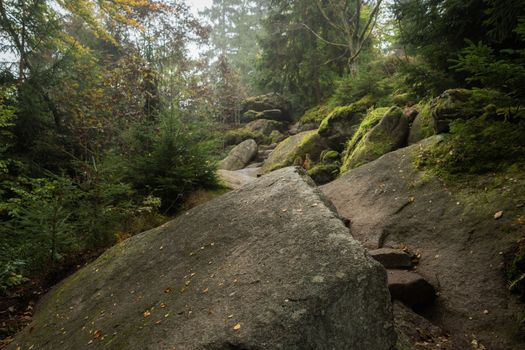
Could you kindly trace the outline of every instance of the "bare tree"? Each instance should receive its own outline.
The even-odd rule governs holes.
[[[371,35],[377,21],[381,5],[383,0],[370,1],[362,0],[315,0],[318,8],[323,18],[336,32],[340,34],[340,39],[336,41],[326,39],[321,33],[317,33],[305,24],[302,25],[313,33],[316,37],[325,43],[334,46],[340,47],[344,49],[343,55],[348,57],[348,67],[351,73],[355,71],[355,62]]]

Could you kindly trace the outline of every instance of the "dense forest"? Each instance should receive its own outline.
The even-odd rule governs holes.
[[[302,166],[321,185],[364,163],[360,140],[387,113],[418,113],[416,142],[436,133],[447,132],[447,142],[440,143],[420,157],[417,165],[446,181],[470,181],[473,177],[499,173],[509,177],[521,175],[525,161],[525,0],[304,0],[216,0],[197,14],[185,0],[0,0],[0,294],[4,297],[39,294],[120,241],[162,224],[187,209],[228,191],[217,175],[217,164],[235,145],[252,138],[261,146],[284,142],[289,129],[263,133],[245,126],[250,119],[250,96],[277,96],[287,103],[290,121],[299,132],[319,128],[319,136],[327,135],[323,152],[310,151],[266,170],[294,164]],[[525,245],[521,239],[513,254],[506,278],[511,291],[525,296]],[[21,329],[31,318],[10,311],[15,321],[0,325],[0,337],[8,337]],[[333,133],[337,120],[357,114],[364,118],[357,131]],[[432,127],[431,118],[437,109],[452,122]],[[446,103],[461,100],[460,116]]]

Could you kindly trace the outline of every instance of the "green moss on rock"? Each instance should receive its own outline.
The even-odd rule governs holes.
[[[349,168],[351,157],[355,149],[358,144],[367,133],[375,126],[380,122],[384,115],[388,112],[389,108],[387,107],[382,107],[370,110],[369,110],[367,114],[352,137],[352,138],[348,140],[345,148],[344,155],[343,165],[341,169],[341,174],[349,170]]]
[[[334,150],[328,149],[323,151],[322,152],[320,158],[322,162],[332,162],[338,160],[339,160],[340,156],[339,152],[338,152]]]
[[[364,97],[359,101],[347,106],[335,107],[323,121],[322,121],[318,131],[319,135],[320,135],[327,139],[329,146],[336,150],[342,150],[347,139],[351,138],[356,131],[359,125],[365,116],[368,108],[370,105],[372,100],[367,97]]]
[[[357,143],[350,141],[348,154],[347,152],[341,171],[343,173],[352,168],[354,168],[374,160],[387,153],[395,150],[401,147],[406,143],[409,127],[408,119],[403,114],[402,110],[398,107],[392,107],[386,112],[377,125],[371,128],[365,136],[360,139]],[[377,118],[381,111],[378,111],[370,116],[370,122]]]
[[[332,107],[325,103],[322,104],[318,105],[309,109],[303,114],[298,121],[301,126],[308,123],[314,123],[318,125],[325,119],[332,110]]]
[[[433,119],[431,113],[431,109],[430,102],[425,102],[427,103],[422,103],[419,107],[420,110],[413,123],[410,130],[409,135],[408,143],[413,144],[418,142],[435,134],[434,127]]]
[[[227,146],[240,144],[242,142],[249,139],[253,139],[259,144],[267,144],[271,143],[271,138],[263,134],[264,133],[254,131],[247,127],[244,127],[232,130],[225,133],[224,138],[224,144]]]

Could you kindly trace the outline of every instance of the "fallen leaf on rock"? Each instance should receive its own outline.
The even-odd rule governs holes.
[[[494,214],[494,219],[497,219],[495,220],[500,219],[503,215],[503,211],[499,211]]]
[[[238,323],[234,325],[233,329],[237,331],[241,329],[241,325],[242,324]]]

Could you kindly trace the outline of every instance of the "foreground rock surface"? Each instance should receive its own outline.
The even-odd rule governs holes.
[[[315,187],[294,168],[286,168],[275,172],[226,195],[191,210],[165,225],[129,239],[109,250],[94,262],[60,283],[42,299],[32,324],[14,340],[8,349],[129,349],[181,350],[194,349],[318,349],[391,350],[395,344],[391,305],[386,287],[386,273],[382,266],[367,255],[364,248],[355,240]]]
[[[494,350],[525,349],[525,339],[519,332],[516,321],[525,311],[515,296],[510,294],[505,279],[503,254],[516,239],[523,226],[515,225],[525,213],[522,203],[525,197],[523,183],[506,181],[504,186],[491,191],[459,185],[452,190],[438,179],[414,167],[415,158],[442,138],[435,136],[420,143],[389,153],[374,161],[346,173],[338,179],[322,187],[322,191],[334,203],[340,215],[351,220],[352,235],[371,249],[387,246],[407,246],[411,251],[422,253],[416,271],[438,289],[439,294],[434,307],[424,315],[433,322],[450,332],[459,349],[469,349],[473,340],[480,343],[488,349]],[[506,215],[496,221],[493,214],[502,210]]]
[[[238,170],[243,168],[247,165],[256,157],[258,150],[258,145],[253,139],[249,139],[236,146],[229,152],[228,156],[219,163],[218,168],[226,170]]]

